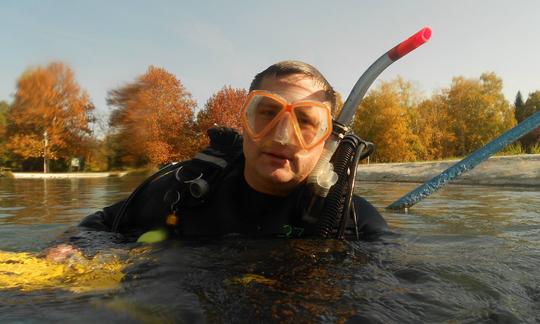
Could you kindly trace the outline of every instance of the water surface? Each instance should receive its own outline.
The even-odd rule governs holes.
[[[95,243],[94,249],[117,255],[127,263],[121,285],[115,289],[77,293],[63,289],[45,289],[30,291],[0,290],[0,321],[47,322],[71,321],[84,322],[109,321],[124,322],[266,322],[279,321],[312,322],[360,321],[373,323],[434,322],[493,323],[537,323],[540,319],[540,191],[533,189],[450,185],[413,207],[408,214],[384,211],[384,207],[416,186],[412,184],[386,183],[359,183],[356,190],[380,209],[395,233],[371,242],[353,242],[305,240],[248,240],[236,238],[210,240],[202,242],[173,241],[142,247],[135,244],[119,244],[107,234],[95,234],[87,240]],[[143,178],[138,175],[119,178],[49,180],[0,178],[0,251],[39,252],[84,216],[127,195]]]

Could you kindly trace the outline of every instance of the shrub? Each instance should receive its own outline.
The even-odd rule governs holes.
[[[540,154],[540,143],[536,143],[536,144],[530,147],[530,153],[533,154]]]
[[[503,155],[501,156],[510,155],[515,155],[524,154],[525,152],[521,144],[522,143],[516,142],[507,146],[502,150],[497,153],[496,155]]]

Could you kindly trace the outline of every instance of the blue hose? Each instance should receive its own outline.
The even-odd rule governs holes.
[[[405,210],[427,197],[449,182],[466,172],[473,169],[474,167],[505,147],[540,126],[540,110],[513,128],[504,133],[480,149],[479,149],[433,178],[423,184],[386,207],[387,209],[400,210]]]

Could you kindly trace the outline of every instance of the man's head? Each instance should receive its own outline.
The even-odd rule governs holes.
[[[260,90],[261,84],[264,78],[271,77],[277,78],[285,76],[298,74],[310,78],[320,85],[324,93],[326,101],[330,103],[330,107],[333,115],[336,109],[336,101],[337,95],[333,88],[323,75],[316,68],[309,64],[300,61],[290,60],[275,63],[255,76],[250,85],[249,91]]]
[[[246,159],[244,174],[246,180],[251,187],[260,192],[277,195],[286,195],[304,181],[313,169],[323,150],[324,140],[328,135],[331,128],[330,110],[335,111],[336,96],[334,90],[320,72],[310,65],[296,61],[284,61],[273,65],[257,75],[250,86],[250,91],[261,90],[262,96],[254,105],[258,108],[267,105],[261,110],[257,110],[257,114],[263,119],[270,115],[269,120],[276,120],[255,137],[250,121],[249,112],[244,125],[245,138],[243,146]],[[269,114],[267,100],[271,105],[283,107],[278,115]],[[255,106],[245,106],[249,109]]]

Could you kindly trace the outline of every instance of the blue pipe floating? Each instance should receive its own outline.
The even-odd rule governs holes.
[[[447,169],[440,174],[431,179],[386,207],[387,209],[400,210],[406,210],[430,195],[449,182],[466,172],[471,170],[477,165],[489,158],[492,155],[525,135],[540,126],[540,110],[534,114],[498,137],[483,147],[474,152],[467,157]]]

